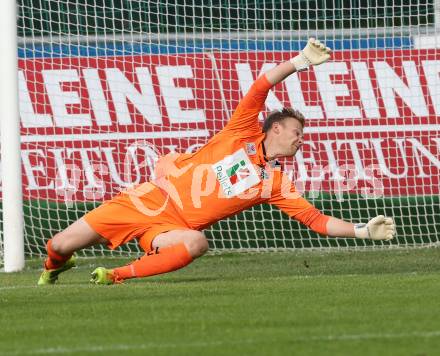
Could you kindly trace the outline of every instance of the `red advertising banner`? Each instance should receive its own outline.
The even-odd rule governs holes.
[[[173,55],[152,55],[113,57],[49,58],[20,61],[19,81],[24,193],[27,199],[77,200],[82,201],[108,198],[130,185],[145,181],[151,175],[154,162],[158,155],[170,152],[193,152],[224,126],[235,107],[257,77],[280,62],[291,57],[291,52],[246,52]],[[295,107],[305,115],[307,123],[304,147],[293,162],[285,162],[299,190],[360,193],[365,196],[438,194],[440,161],[440,51],[434,50],[367,50],[335,52],[331,62],[291,76],[271,90],[267,99],[265,113],[286,106]]]

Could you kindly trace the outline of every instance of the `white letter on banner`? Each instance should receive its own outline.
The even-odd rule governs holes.
[[[320,106],[306,106],[300,83],[297,75],[294,74],[285,79],[285,83],[290,102],[292,106],[300,111],[308,119],[323,119],[323,114]],[[254,80],[250,66],[248,63],[237,63],[236,66],[237,74],[239,81],[241,91],[243,96],[248,92]],[[269,91],[267,99],[265,104],[269,110],[280,110],[283,106],[282,102],[278,99],[272,91]],[[259,77],[276,66],[276,63],[264,63],[258,76]]]
[[[52,110],[56,126],[63,127],[86,126],[92,126],[91,118],[89,114],[73,114],[68,112],[66,105],[80,105],[81,101],[78,92],[74,91],[64,91],[62,88],[61,83],[68,82],[79,82],[79,78],[77,70],[73,69],[67,70],[43,70],[42,73]]]
[[[23,71],[20,70],[18,73],[19,95],[19,108],[22,124],[24,128],[43,127],[51,127],[52,123],[51,116],[47,114],[36,114],[32,103],[27,85],[24,75]]]
[[[320,106],[306,106],[300,83],[297,75],[294,74],[285,79],[285,83],[291,106],[297,109],[308,119],[323,119],[323,114]],[[236,66],[237,74],[241,91],[243,96],[248,92],[254,80],[250,66],[248,63],[237,63]],[[269,91],[267,99],[265,104],[269,110],[280,110],[284,105],[278,99],[272,91]],[[258,76],[260,76],[276,66],[276,63],[264,63]]]
[[[26,175],[28,182],[27,190],[31,190],[54,189],[53,180],[48,185],[44,186],[39,186],[36,181],[34,174],[34,172],[40,172],[42,177],[48,178],[48,175],[45,169],[47,166],[47,161],[39,162],[37,165],[33,166],[32,165],[29,157],[31,154],[42,157],[46,160],[46,156],[43,151],[44,150],[38,149],[33,149],[29,150],[21,150],[21,156],[23,164],[24,171]]]
[[[239,85],[243,96],[245,96],[249,90],[252,84],[255,80],[252,73],[249,63],[236,63],[235,65],[239,82]],[[277,110],[282,109],[283,105],[277,98],[274,93],[270,89],[265,103],[266,107],[270,110]],[[259,73],[258,77],[276,66],[276,63],[264,63]],[[260,112],[259,117],[260,121],[263,121],[263,116]]]
[[[360,156],[358,145],[359,144],[368,149],[369,147],[369,141],[366,139],[356,139],[352,140],[337,141],[337,150],[339,151],[344,144],[348,144],[350,148],[352,155],[354,163],[354,167],[356,171],[355,179],[369,179],[372,177],[367,176],[363,165],[362,159]]]
[[[118,68],[109,68],[105,69],[108,85],[110,89],[114,104],[117,118],[119,123],[125,125],[133,124],[127,103],[127,98],[135,106],[146,120],[152,124],[161,124],[162,120],[155,93],[154,92],[151,76],[148,68],[138,67],[136,71],[140,89],[140,93],[136,88]]]
[[[395,98],[396,94],[407,104],[416,116],[428,116],[429,114],[420,82],[415,63],[412,61],[405,61],[401,64],[403,65],[404,73],[407,79],[408,85],[406,85],[403,81],[395,72],[387,62],[374,62],[374,66],[379,87],[385,106],[387,117],[392,118],[400,117],[400,115]]]
[[[293,108],[297,109],[304,115],[306,119],[323,119],[323,113],[321,107],[318,105],[308,106],[306,105],[300,82],[296,72],[285,79],[285,83],[290,102]],[[317,95],[316,95],[316,101],[318,100]]]
[[[64,160],[64,156],[65,148],[58,148],[56,149],[48,149],[47,152],[50,152],[53,156],[55,161],[56,173],[56,179],[55,183],[57,189],[62,189],[66,190],[68,188],[75,188],[70,185],[67,169],[67,165],[66,165]]]
[[[372,143],[381,172],[386,176],[394,179],[403,178],[408,175],[408,160],[406,155],[406,151],[404,145],[404,139],[391,139],[396,145],[399,152],[396,153],[396,157],[400,157],[403,162],[403,172],[395,174],[391,172],[391,168],[394,168],[395,171],[402,168],[401,164],[395,164],[395,158],[390,158],[388,154],[386,159],[382,147],[382,143],[385,139],[379,138],[377,139],[370,139],[371,144]],[[389,142],[385,141],[385,148],[390,150],[391,146]],[[389,165],[386,164],[389,162]]]
[[[313,177],[309,176],[307,173],[307,169],[306,164],[307,164],[311,167],[317,166],[316,165],[316,160],[313,154],[316,149],[316,147],[315,142],[311,141],[307,143],[311,148],[308,150],[310,153],[310,157],[306,158],[304,158],[303,151],[305,150],[298,150],[295,156],[295,160],[297,163],[297,174],[299,175],[298,179],[302,181],[314,180],[313,179]],[[320,180],[323,177],[319,177]]]
[[[205,114],[203,109],[187,110],[181,110],[180,101],[195,100],[192,90],[190,88],[182,87],[176,87],[175,78],[194,78],[190,65],[186,65],[184,66],[158,66],[156,69],[161,90],[169,117],[171,123],[206,122]]]
[[[358,86],[361,101],[367,118],[380,118],[379,108],[369,73],[368,68],[365,62],[352,62],[351,67]]]
[[[423,162],[422,157],[428,160],[435,166],[437,170],[440,169],[440,159],[438,158],[425,147],[421,142],[414,138],[410,138],[406,139],[412,144],[412,151],[414,155],[419,171],[418,177],[428,177],[432,175],[432,169]],[[428,171],[428,173],[425,173],[425,167]]]
[[[337,160],[333,151],[333,145],[334,141],[336,144],[339,148],[341,144],[337,141],[331,140],[323,140],[319,143],[323,144],[327,155],[328,167],[332,175],[331,179],[336,180],[341,180],[345,179],[340,174]]]
[[[429,94],[430,94],[434,109],[436,115],[440,115],[440,61],[436,60],[430,61],[422,61],[422,63],[427,83],[428,87]]]
[[[255,81],[249,63],[236,63],[236,69],[240,87],[243,96],[246,95],[254,81]],[[269,110],[275,110],[280,109],[284,106],[278,99],[272,91],[269,91],[268,96],[265,103]],[[262,67],[258,76],[259,77],[276,66],[276,63],[264,63]]]
[[[95,169],[90,161],[90,158],[88,157],[88,153],[92,154],[95,153],[100,159],[100,149],[96,147],[91,148],[67,148],[66,153],[67,158],[71,158],[72,153],[79,152],[80,156],[85,179],[83,182],[84,186],[84,189],[89,188],[100,188],[102,182],[97,182],[94,173],[94,169]]]
[[[96,120],[97,125],[101,126],[108,125],[112,124],[109,112],[108,103],[105,97],[100,78],[99,79],[98,70],[94,68],[89,69],[83,69],[83,74],[86,84],[92,109]]]
[[[315,74],[320,94],[323,101],[326,117],[330,119],[348,119],[361,118],[361,113],[359,107],[355,106],[338,106],[337,97],[350,97],[350,92],[346,84],[333,84],[330,77],[333,75],[345,75],[349,73],[345,62],[330,62],[314,67]]]
[[[137,147],[133,146],[128,146],[125,155],[125,160],[120,159],[124,164],[124,169],[121,169],[121,173],[118,173],[117,163],[115,163],[113,152],[116,148],[114,147],[105,147],[101,148],[102,153],[103,152],[107,162],[107,166],[110,174],[111,179],[120,187],[129,187],[139,183],[141,178],[140,170],[140,166],[136,155],[136,151]],[[133,174],[135,174],[135,178],[133,179]],[[120,152],[116,152],[117,156]],[[125,177],[126,181],[123,181]]]

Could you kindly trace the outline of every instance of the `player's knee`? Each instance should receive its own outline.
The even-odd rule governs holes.
[[[52,239],[51,246],[52,251],[60,255],[67,255],[71,252],[68,250],[63,238],[63,234],[62,232],[54,235]]]
[[[207,252],[209,247],[208,242],[204,234],[198,231],[194,231],[186,240],[185,238],[185,244],[190,254],[193,258],[196,258],[201,256]]]

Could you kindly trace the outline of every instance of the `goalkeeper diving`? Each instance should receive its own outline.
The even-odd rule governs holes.
[[[208,243],[203,230],[218,221],[238,213],[255,205],[266,203],[276,206],[289,216],[321,235],[361,239],[390,240],[395,236],[395,226],[392,218],[380,215],[363,224],[354,224],[322,213],[297,193],[294,185],[277,159],[294,156],[303,143],[304,116],[297,110],[286,108],[270,113],[261,127],[258,118],[270,89],[293,73],[306,70],[311,66],[320,65],[330,58],[331,50],[316,39],[311,38],[304,49],[296,56],[270,70],[258,78],[240,102],[226,126],[197,151],[190,154],[168,154],[157,161],[154,180],[139,185],[121,193],[90,212],[48,241],[46,246],[48,255],[38,285],[54,284],[60,274],[75,265],[74,252],[93,245],[104,244],[112,250],[136,238],[145,255],[127,265],[110,269],[99,267],[92,272],[91,283],[110,284],[121,283],[128,279],[144,277],[170,272],[184,267],[208,251]]]

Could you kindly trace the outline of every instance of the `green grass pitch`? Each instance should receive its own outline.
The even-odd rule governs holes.
[[[79,267],[60,276],[59,285],[36,287],[41,261],[31,261],[24,272],[13,274],[0,274],[0,355],[247,355],[439,355],[440,346],[440,250],[436,248],[424,249],[368,251],[304,251],[275,253],[228,254],[203,257],[184,269],[167,275],[132,281],[117,286],[97,286],[88,284],[90,270],[99,265],[110,267],[128,262],[120,259],[79,259]]]

